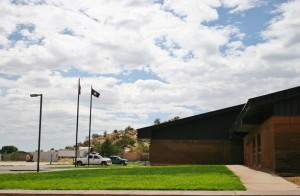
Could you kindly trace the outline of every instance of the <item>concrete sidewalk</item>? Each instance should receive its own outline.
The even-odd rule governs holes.
[[[299,191],[300,193],[300,187],[288,181],[281,177],[267,173],[251,169],[245,166],[241,165],[227,165],[228,168],[232,171],[238,176],[239,176],[241,181],[244,185],[248,191]]]

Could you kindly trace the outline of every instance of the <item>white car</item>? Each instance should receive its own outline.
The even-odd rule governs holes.
[[[87,165],[88,163],[88,158],[89,160],[89,164],[92,165],[111,165],[112,163],[111,159],[107,158],[103,158],[101,155],[97,154],[91,154],[86,157],[84,158],[78,158],[76,163],[78,166],[83,165]]]

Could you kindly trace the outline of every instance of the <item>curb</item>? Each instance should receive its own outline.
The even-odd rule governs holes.
[[[116,191],[110,190],[0,190],[0,196],[8,196],[17,195],[28,196],[35,195],[51,196],[55,195],[70,196],[86,196],[90,195],[95,196],[198,196],[196,195],[203,196],[213,196],[211,195],[220,196],[258,196],[262,195],[271,196],[276,196],[283,195],[290,196],[294,195],[296,196],[300,196],[300,191],[158,191],[128,190],[120,190]]]

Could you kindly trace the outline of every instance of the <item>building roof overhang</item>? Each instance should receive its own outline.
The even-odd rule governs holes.
[[[266,120],[274,114],[274,104],[275,102],[287,99],[298,96],[300,95],[300,87],[296,87],[294,88],[293,88],[265,95],[249,99],[240,113],[235,122],[230,130],[231,134],[238,133],[247,133],[255,129]]]

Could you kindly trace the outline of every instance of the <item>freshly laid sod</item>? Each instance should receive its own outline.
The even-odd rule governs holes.
[[[135,167],[131,168],[125,167],[108,167],[105,170],[102,166],[97,169],[79,169],[66,171],[33,173],[11,174],[4,174],[0,175],[0,189],[20,189],[43,190],[245,190],[245,188],[237,177],[223,165],[213,165],[208,166],[202,165],[187,165],[183,166],[168,166],[160,167],[156,166],[148,167]]]

